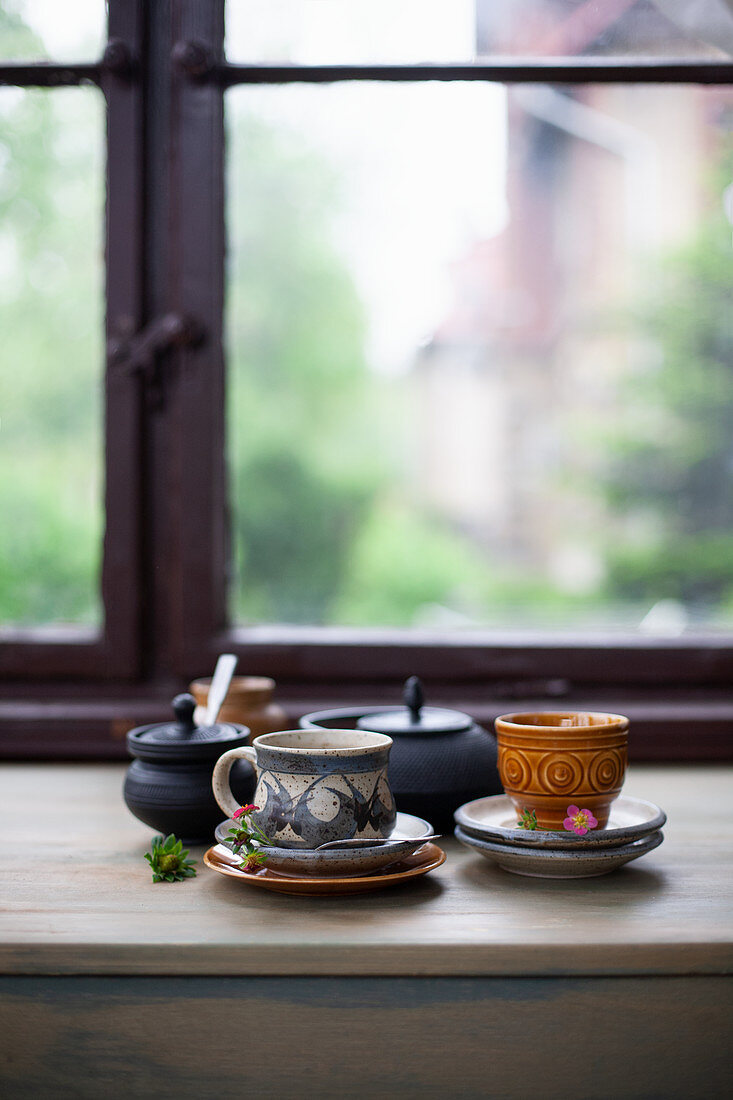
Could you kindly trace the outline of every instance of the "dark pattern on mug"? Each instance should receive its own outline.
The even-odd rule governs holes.
[[[394,807],[389,795],[382,797],[387,785],[379,775],[370,794],[366,796],[343,775],[337,777],[348,787],[348,793],[332,785],[333,777],[318,777],[304,790],[292,796],[272,772],[262,773],[257,795],[261,808],[255,816],[258,825],[274,840],[289,826],[305,845],[312,847],[335,838],[350,838],[370,827],[379,835],[387,836],[394,820]],[[335,812],[327,821],[311,812],[309,802],[317,787],[321,796],[324,789],[333,795]],[[264,801],[262,795],[263,788],[266,793]]]

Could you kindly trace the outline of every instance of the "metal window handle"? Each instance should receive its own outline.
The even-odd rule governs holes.
[[[160,353],[176,347],[194,346],[203,339],[203,329],[190,318],[172,312],[154,319],[136,334],[127,338],[111,337],[107,343],[107,355],[110,368],[117,376],[138,373],[145,379],[149,400],[153,405],[160,406],[163,393],[162,376],[157,357]]]
[[[200,328],[193,320],[172,312],[154,319],[136,334],[126,339],[110,338],[107,344],[107,352],[108,358],[117,371],[127,372],[145,369],[154,356],[173,347],[188,346],[198,342],[202,335]]]

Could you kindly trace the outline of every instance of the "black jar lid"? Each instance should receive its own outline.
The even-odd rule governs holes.
[[[422,685],[418,677],[413,676],[406,681],[403,691],[403,698],[405,705],[402,709],[363,716],[357,720],[357,728],[394,736],[412,735],[419,736],[428,736],[461,732],[473,727],[473,720],[466,714],[456,710],[423,706],[424,696]]]
[[[217,758],[228,749],[249,743],[249,731],[247,727],[231,723],[219,723],[209,726],[196,726],[192,718],[197,702],[191,694],[181,694],[174,698],[172,704],[176,717],[176,721],[140,727],[127,732],[127,746],[131,755],[149,760],[185,763]]]

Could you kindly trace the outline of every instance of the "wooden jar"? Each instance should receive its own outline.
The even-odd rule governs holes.
[[[261,734],[289,729],[289,721],[286,713],[281,706],[272,700],[275,684],[272,678],[261,676],[234,676],[218,716],[218,721],[240,724],[250,728],[250,741]],[[211,677],[194,680],[189,689],[197,702],[197,708],[194,717],[197,722],[202,722],[207,704]]]

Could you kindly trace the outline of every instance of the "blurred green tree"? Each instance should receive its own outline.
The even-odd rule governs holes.
[[[310,151],[299,134],[264,124],[254,116],[233,109],[230,117],[228,230],[233,257],[228,287],[229,401],[229,454],[232,485],[235,566],[233,612],[238,621],[268,621],[318,624],[409,625],[427,604],[453,603],[471,578],[478,578],[477,553],[445,524],[419,513],[404,500],[401,404],[394,396],[399,384],[369,369],[365,359],[366,318],[347,264],[331,239],[340,199],[337,177],[321,155]]]
[[[376,385],[364,359],[365,321],[357,291],[330,238],[332,215],[338,201],[337,188],[326,164],[291,133],[281,132],[234,108],[230,119],[228,231],[235,261],[229,273],[227,319],[230,370],[229,383],[228,449],[232,487],[235,564],[232,611],[239,621],[327,622],[348,566],[353,540],[386,472],[373,431]]]
[[[651,602],[665,598],[707,607],[724,604],[733,597],[733,313],[729,304],[733,259],[730,227],[717,200],[692,241],[663,260],[653,281],[650,301],[637,319],[648,352],[645,367],[630,373],[623,387],[623,430],[615,435],[608,456],[603,490],[611,509],[634,535],[611,543],[608,550],[608,584],[612,595]],[[717,176],[713,194],[722,194],[722,180],[731,180],[728,163]]]
[[[5,87],[0,90],[0,352],[0,621],[22,623],[92,620],[99,617],[98,576],[102,519],[101,436],[103,156],[104,101],[96,89],[25,90]],[[41,44],[17,12],[0,7],[0,55],[9,58],[38,56]]]

